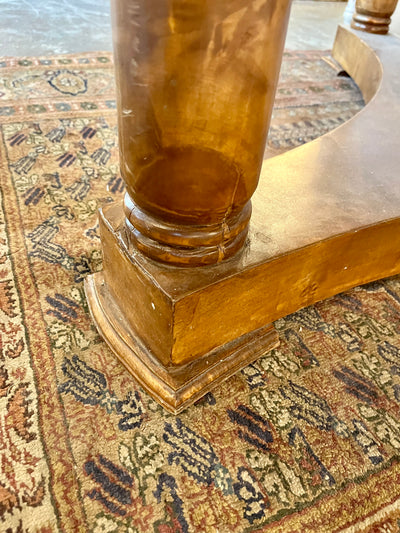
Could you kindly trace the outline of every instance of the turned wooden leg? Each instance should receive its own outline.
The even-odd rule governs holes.
[[[178,265],[200,265],[216,263],[235,254],[245,243],[251,211],[250,200],[258,181],[280,65],[289,10],[290,0],[242,0],[205,2],[201,0],[112,0],[115,59],[118,88],[118,105],[121,172],[127,188],[124,206],[128,239],[146,255],[160,261]]]
[[[386,34],[389,30],[389,26],[391,21],[391,17],[396,8],[398,0],[356,0],[356,10],[354,13],[351,25],[353,28],[371,33],[382,34]]]
[[[179,412],[224,379],[277,345],[277,336],[272,326],[263,319],[253,320],[251,303],[246,309],[235,290],[215,290],[215,284],[231,277],[231,265],[225,260],[235,255],[237,263],[246,240],[251,212],[251,197],[257,186],[280,67],[290,8],[290,0],[143,0],[112,0],[113,28],[117,89],[120,159],[120,168],[127,190],[124,202],[100,211],[100,222],[104,271],[86,280],[86,291],[91,312],[99,330],[117,355],[142,385],[170,411]],[[228,313],[221,311],[221,299],[231,302]]]

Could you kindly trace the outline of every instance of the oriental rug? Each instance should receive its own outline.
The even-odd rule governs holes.
[[[399,531],[400,519],[400,277],[362,286],[275,322],[281,341],[280,346],[243,370],[177,417],[163,411],[131,378],[98,335],[91,322],[82,287],[84,276],[102,268],[96,213],[99,207],[123,195],[123,183],[118,172],[114,84],[110,53],[0,60],[1,191],[0,239],[0,530],[9,533],[89,532],[167,533],[272,531],[276,532]],[[311,139],[344,122],[363,106],[361,95],[351,80],[338,76],[327,52],[286,52],[267,152],[281,151]]]

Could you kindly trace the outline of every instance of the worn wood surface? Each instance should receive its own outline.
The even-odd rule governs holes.
[[[231,373],[253,360],[277,340],[265,334],[273,320],[354,286],[400,272],[400,216],[399,157],[400,81],[397,74],[400,70],[400,41],[392,36],[380,36],[339,28],[333,55],[355,79],[369,102],[363,110],[346,124],[309,144],[264,162],[259,186],[253,198],[253,212],[248,240],[242,252],[220,264],[198,268],[177,268],[152,261],[133,249],[124,236],[122,205],[109,208],[103,215],[102,227],[105,232],[104,273],[92,276],[86,284],[89,303],[95,320],[103,336],[143,386],[171,411],[178,412]],[[206,370],[208,357],[219,352],[222,362],[218,376]],[[149,357],[155,363],[152,372],[137,371],[140,366],[149,368]],[[179,373],[181,381],[168,384],[167,377]],[[147,360],[139,347],[146,346]]]

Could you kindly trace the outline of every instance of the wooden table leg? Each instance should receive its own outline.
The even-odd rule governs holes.
[[[351,25],[355,29],[377,34],[386,34],[389,30],[389,26],[391,21],[391,17],[396,8],[398,0],[356,0],[356,8]]]
[[[204,289],[216,279],[214,270],[201,271],[205,265],[219,264],[238,253],[246,242],[251,212],[251,197],[257,187],[281,62],[291,0],[216,0],[207,3],[202,0],[112,0],[113,28],[117,86],[120,157],[120,169],[127,188],[123,209],[120,205],[102,211],[100,217],[104,262],[104,278],[97,286],[97,294],[102,301],[102,312],[95,317],[101,332],[142,385],[170,410],[177,411],[275,345],[277,337],[271,325],[253,328],[250,320],[246,327],[235,325],[234,311],[228,321],[217,313],[220,295],[216,294],[212,309],[203,309],[201,323],[196,324],[196,300],[191,297],[193,282],[201,278]],[[164,287],[161,279],[176,275],[175,269],[182,270],[179,286]],[[151,272],[153,264],[148,258],[167,265],[157,267],[157,275]],[[90,304],[93,310],[92,294],[87,287]]]
[[[235,254],[245,243],[251,211],[250,199],[258,182],[280,66],[291,0],[216,0],[207,3],[202,0],[112,0],[113,28],[117,84],[121,173],[126,185],[125,209],[127,238],[145,255],[170,264],[195,266],[216,263]]]

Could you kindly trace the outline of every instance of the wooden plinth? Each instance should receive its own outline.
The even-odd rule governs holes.
[[[281,317],[354,286],[400,272],[400,161],[399,138],[400,108],[400,40],[392,36],[377,36],[339,27],[334,49],[334,56],[359,85],[368,103],[362,111],[346,124],[311,143],[264,162],[260,183],[252,201],[253,209],[248,240],[241,253],[217,265],[193,268],[167,266],[145,258],[125,237],[122,206],[113,206],[104,211],[100,218],[104,258],[104,272],[87,278],[86,292],[93,317],[104,338],[142,386],[170,411],[177,413],[233,373],[276,345],[276,336],[269,324]]]
[[[190,286],[183,286],[185,276],[190,276],[187,269],[161,266],[146,258],[141,253],[130,249],[129,241],[125,239],[124,216],[120,205],[115,205],[100,211],[100,225],[103,247],[104,271],[87,278],[85,288],[93,319],[99,331],[119,358],[142,386],[170,412],[178,413],[234,373],[278,345],[278,337],[271,324],[242,335],[233,321],[226,322],[217,300],[212,307],[205,310],[198,303],[209,287],[205,284],[194,297]],[[240,313],[238,301],[236,313]]]

